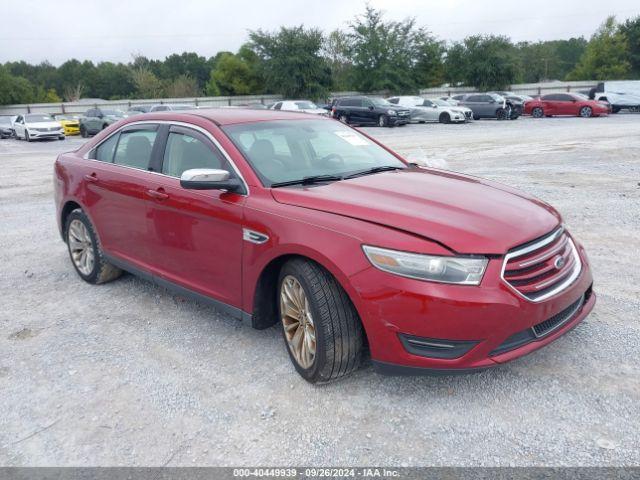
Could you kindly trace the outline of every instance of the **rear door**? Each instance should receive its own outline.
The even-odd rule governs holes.
[[[151,239],[147,246],[154,266],[154,274],[163,279],[237,307],[241,307],[241,266],[243,239],[242,221],[245,194],[210,190],[189,190],[181,187],[179,178],[185,170],[197,168],[224,169],[237,176],[233,168],[210,135],[199,129],[173,124],[163,135],[162,143],[160,175],[154,175],[148,194],[146,222]]]
[[[541,97],[541,101],[543,110],[545,115],[559,115],[558,102],[558,94],[549,94]]]
[[[473,111],[474,115],[480,117],[487,116],[487,110],[485,106],[482,101],[482,95],[471,95],[466,97],[463,103],[469,108]]]
[[[558,94],[558,109],[559,115],[570,115],[574,116],[578,115],[579,108],[578,107],[578,103],[574,97],[568,94]]]
[[[149,188],[149,183],[154,174],[149,171],[152,153],[156,145],[158,124],[141,124],[126,127],[97,146],[89,155],[93,161],[88,161],[83,175],[86,190],[85,205],[97,231],[105,251],[127,261],[138,268],[150,270],[147,245],[149,241],[146,225],[146,192]]]

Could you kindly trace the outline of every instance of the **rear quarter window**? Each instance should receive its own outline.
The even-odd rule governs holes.
[[[94,159],[105,162],[112,162],[116,146],[118,142],[119,134],[114,134],[96,148],[93,157]]]

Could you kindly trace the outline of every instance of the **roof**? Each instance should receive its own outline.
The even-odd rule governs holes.
[[[270,110],[266,109],[222,108],[201,108],[199,109],[174,111],[152,112],[132,117],[137,120],[156,120],[164,118],[168,118],[179,120],[179,117],[190,116],[196,116],[206,118],[219,125],[226,125],[257,122],[263,121],[282,120],[321,119],[322,117],[317,115],[298,112]]]

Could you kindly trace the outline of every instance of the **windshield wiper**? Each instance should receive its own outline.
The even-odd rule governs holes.
[[[308,176],[301,179],[286,181],[272,183],[270,188],[274,188],[293,185],[306,185],[325,182],[338,181],[343,179],[343,177],[335,175],[316,175],[312,176]]]
[[[386,166],[379,166],[356,172],[352,174],[345,176],[344,179],[354,178],[357,177],[381,172],[402,169],[404,167],[384,165]]]

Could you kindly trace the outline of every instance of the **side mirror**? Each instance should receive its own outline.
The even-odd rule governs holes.
[[[190,169],[183,172],[180,179],[180,184],[184,189],[203,190],[220,190],[235,191],[241,188],[241,182],[235,178],[230,178],[230,172],[220,169]]]

